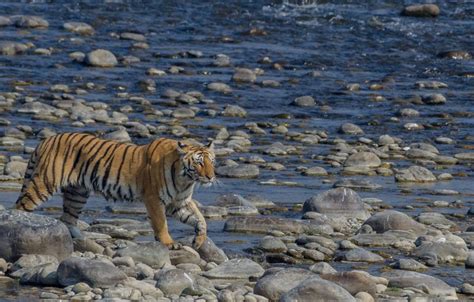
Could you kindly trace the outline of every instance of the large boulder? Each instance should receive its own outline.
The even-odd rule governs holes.
[[[123,248],[117,251],[116,255],[120,257],[129,256],[136,262],[140,262],[148,265],[154,268],[162,268],[166,264],[170,264],[170,260],[169,251],[166,246],[159,242],[149,242]]]
[[[306,280],[299,284],[299,285],[288,292],[282,295],[280,302],[308,301],[312,301],[316,302],[320,301],[345,302],[355,302],[356,300],[347,290],[340,286],[332,282],[322,279],[318,276],[319,277],[313,277]]]
[[[385,211],[377,213],[365,221],[364,225],[368,225],[377,233],[383,233],[390,230],[396,230],[409,231],[416,234],[420,235],[426,233],[426,228],[424,225],[417,222],[407,215],[403,213],[393,210],[385,210]]]
[[[241,279],[258,278],[264,274],[264,269],[257,263],[249,259],[245,258],[237,258],[224,262],[218,266],[210,270],[203,273],[203,276],[212,279]]]
[[[365,208],[364,204],[358,194],[353,190],[346,188],[337,188],[324,192],[305,201],[303,208],[304,213],[309,211],[321,213],[329,217],[335,217],[356,218],[361,220],[365,220],[370,217],[370,213]]]
[[[466,243],[462,238],[451,234],[446,235],[432,236],[423,236],[417,239],[417,246],[412,254],[423,260],[428,264],[435,265],[439,263],[464,262],[468,256],[468,249]]]
[[[112,264],[104,261],[87,259],[88,258],[71,257],[61,262],[58,268],[57,273],[59,284],[66,286],[73,285],[80,282],[84,282],[93,287],[111,287],[127,279],[127,275]]]
[[[60,221],[53,218],[17,210],[8,210],[0,212],[0,257],[10,262],[14,262],[24,254],[36,254],[51,255],[60,260],[64,259],[70,256],[73,251],[73,242],[68,228]]]
[[[350,271],[348,272],[340,272],[325,274],[320,274],[321,278],[335,283],[346,289],[350,294],[354,295],[360,292],[367,292],[375,298],[376,296],[376,287],[377,283],[366,273],[358,271]]]
[[[202,245],[197,251],[202,259],[208,262],[214,262],[220,264],[228,260],[228,258],[224,251],[220,248],[213,242],[211,238],[207,237]],[[179,241],[186,245],[192,246],[192,242],[195,236],[189,236]]]
[[[445,297],[447,296],[455,298],[457,297],[455,289],[447,284],[443,281],[432,276],[416,272],[399,270],[393,270],[382,274],[382,278],[383,277],[389,280],[389,287],[402,288],[415,288],[420,290],[430,295]]]
[[[263,296],[273,301],[278,301],[282,295],[297,286],[303,281],[315,275],[314,273],[308,270],[300,268],[288,268],[273,272],[267,273],[258,280],[255,286],[254,292],[259,295]]]

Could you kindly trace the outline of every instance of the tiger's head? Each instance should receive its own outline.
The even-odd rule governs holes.
[[[214,168],[215,162],[215,158],[213,142],[210,143],[206,146],[195,146],[189,145],[178,141],[177,150],[181,157],[182,161],[183,170],[183,174],[192,180],[199,182],[206,185],[210,185],[215,182],[216,178]]]

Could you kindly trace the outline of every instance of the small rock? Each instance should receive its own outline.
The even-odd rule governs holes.
[[[111,52],[107,50],[103,49],[98,49],[88,53],[86,56],[86,63],[91,66],[96,67],[112,67],[117,66],[118,62],[114,54]]]
[[[435,4],[418,4],[405,7],[401,14],[405,16],[422,17],[436,17],[440,14],[440,10],[438,6]]]

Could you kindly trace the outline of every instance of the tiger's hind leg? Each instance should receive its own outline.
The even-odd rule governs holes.
[[[44,202],[46,201],[55,193],[56,189],[53,187],[44,183],[43,178],[36,175],[32,177],[27,175],[26,174],[23,187],[15,205],[16,209],[31,212]]]
[[[73,238],[83,238],[82,234],[77,226],[77,222],[82,210],[85,205],[90,194],[90,191],[83,187],[79,186],[69,186],[62,189],[63,197],[63,214],[60,219],[60,220],[64,222],[68,228]]]

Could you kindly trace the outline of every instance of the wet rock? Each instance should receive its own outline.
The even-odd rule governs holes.
[[[350,155],[344,163],[344,166],[349,167],[357,167],[361,166],[365,167],[374,168],[379,167],[382,163],[379,157],[375,154],[371,152],[360,152]]]
[[[125,280],[127,277],[123,272],[111,264],[100,260],[93,260],[84,258],[72,257],[61,262],[57,270],[58,280],[62,286],[66,286],[73,285],[79,282],[84,282],[93,287],[110,287]]]
[[[363,225],[369,225],[375,232],[379,233],[383,233],[392,230],[396,230],[409,231],[415,234],[423,234],[426,232],[426,228],[424,225],[417,222],[407,215],[403,213],[397,211],[391,210],[385,210],[385,211],[377,213],[369,218]]]
[[[11,56],[23,53],[28,50],[28,46],[22,43],[6,41],[1,41],[0,44],[0,54],[3,55]]]
[[[357,262],[367,262],[369,263],[384,262],[384,258],[367,250],[361,248],[357,248],[347,251],[342,257],[342,259],[346,261]]]
[[[18,270],[14,273],[11,276],[20,278],[20,284],[26,284],[46,286],[58,286],[58,279],[57,275],[58,263],[47,263],[41,264],[31,267]]]
[[[82,22],[67,22],[63,24],[63,28],[71,32],[76,33],[82,35],[93,35],[95,31],[94,32],[94,28],[90,25],[86,23]]]
[[[425,104],[434,105],[446,104],[446,99],[442,94],[436,93],[437,94],[432,94],[424,96],[422,99]]]
[[[213,83],[208,84],[207,87],[210,90],[226,94],[228,94],[232,93],[232,88],[228,85],[224,83],[213,82]]]
[[[264,269],[260,265],[253,261],[249,259],[243,258],[235,258],[222,263],[216,267],[210,270],[203,273],[203,276],[212,279],[243,279],[256,278],[261,277],[264,273]]]
[[[360,233],[350,238],[353,242],[360,246],[379,247],[396,247],[400,249],[407,250],[411,250],[415,248],[414,242],[418,236],[410,231],[393,230],[395,231],[387,231],[381,234],[373,233]]]
[[[224,54],[217,54],[213,62],[213,66],[214,65],[218,67],[226,67],[231,65],[231,62],[230,57]]]
[[[247,112],[241,107],[237,105],[227,105],[222,113],[223,116],[230,117],[245,117],[247,114]]]
[[[474,161],[474,152],[470,152],[468,153],[458,153],[454,155],[455,158],[462,161]]]
[[[215,244],[210,237],[207,237],[202,246],[197,251],[202,259],[208,262],[212,262],[220,264],[228,260],[227,256],[223,250],[217,246]],[[194,236],[190,236],[180,241],[184,244],[190,246],[192,245],[192,241],[194,238]]]
[[[472,55],[469,52],[461,50],[453,50],[449,51],[445,51],[438,54],[438,56],[442,58],[446,58],[458,60],[468,60],[472,59]]]
[[[98,67],[112,67],[117,66],[118,62],[114,54],[111,52],[107,50],[103,49],[98,49],[88,53],[86,56],[86,62],[89,66]]]
[[[417,88],[424,89],[435,89],[448,88],[448,86],[446,83],[438,81],[418,81],[415,83],[415,87]]]
[[[340,286],[330,281],[324,280],[319,277],[313,277],[304,281],[294,288],[288,292],[282,295],[280,300],[281,302],[300,301],[328,301],[355,302],[356,300],[349,292]]]
[[[418,4],[414,5],[411,5],[404,8],[402,12],[402,15],[406,16],[421,17],[436,17],[440,14],[440,10],[438,6],[435,4]]]
[[[267,252],[284,253],[287,251],[287,247],[281,239],[271,236],[266,236],[260,241],[259,246],[259,248]]]
[[[413,259],[402,258],[404,259],[400,259],[391,265],[393,268],[410,271],[422,271],[427,269],[427,267],[421,263]]]
[[[413,253],[413,255],[423,260],[430,265],[435,265],[439,263],[464,262],[468,256],[468,249],[464,240],[457,236],[450,234],[445,235],[434,236],[424,236],[417,239],[417,246]]]
[[[459,231],[460,229],[458,225],[454,222],[446,218],[443,214],[435,212],[426,212],[424,213],[420,213],[417,217],[417,221],[426,225],[429,225],[435,227],[439,229],[448,229],[452,231]]]
[[[12,22],[10,18],[4,16],[0,16],[0,27],[2,27],[12,25]]]
[[[310,266],[309,269],[310,270],[315,273],[320,274],[324,274],[337,273],[337,272],[332,266],[325,262],[320,262]]]
[[[27,168],[27,164],[26,162],[18,161],[11,161],[6,164],[4,172],[7,175],[9,175],[15,178],[23,178]]]
[[[169,251],[167,247],[159,242],[146,242],[148,243],[143,243],[117,250],[116,255],[122,257],[126,256],[130,256],[136,262],[140,262],[148,265],[154,268],[162,268],[166,264],[170,264]]]
[[[433,182],[437,180],[435,176],[434,176],[432,172],[425,168],[420,166],[412,166],[407,169],[403,169],[396,172],[395,176],[395,180],[398,182]]]
[[[366,209],[358,194],[353,190],[345,188],[337,188],[324,192],[305,201],[303,208],[303,213],[311,211],[327,215],[328,217],[335,216],[343,216],[347,218],[355,218],[364,220],[371,216]]]
[[[350,123],[345,123],[340,127],[339,132],[343,133],[344,134],[348,134],[357,135],[364,134],[364,131],[358,126],[354,124]]]
[[[313,224],[309,221],[293,219],[289,219],[274,217],[252,216],[246,217],[232,217],[227,220],[224,226],[224,231],[235,232],[267,233],[271,230],[281,231],[287,233],[291,233],[300,234],[304,233],[309,234],[331,234],[333,231],[329,225],[321,225]]]
[[[305,169],[302,173],[303,175],[310,176],[327,176],[328,174],[328,172],[324,168],[315,166],[317,167],[311,167],[307,169]]]
[[[15,261],[24,254],[38,254],[51,255],[61,260],[69,256],[73,250],[73,243],[68,229],[63,223],[58,220],[48,217],[26,212],[14,210],[8,210],[0,212],[0,242],[3,242],[0,246],[0,257],[8,261]]]
[[[376,283],[367,273],[356,271],[350,271],[348,272],[342,272],[338,273],[320,274],[321,278],[335,283],[347,290],[350,294],[354,295],[360,292],[365,292],[369,293],[372,297],[376,297]]]
[[[130,40],[140,42],[146,42],[147,39],[146,38],[143,34],[129,32],[125,32],[120,34],[120,39],[126,40]]]
[[[16,27],[25,28],[47,28],[49,25],[48,21],[38,16],[20,15],[17,15],[10,17],[10,19]]]
[[[291,104],[299,107],[312,107],[316,105],[316,103],[313,97],[309,96],[300,96],[302,97],[297,97]]]
[[[236,178],[255,178],[259,176],[259,170],[258,166],[251,164],[240,164],[242,165],[232,166],[221,166],[216,169],[217,176],[218,175],[223,177]]]
[[[297,286],[302,282],[310,277],[315,276],[312,272],[305,269],[297,268],[286,268],[274,272],[270,271],[265,272],[265,275],[258,280],[255,286],[254,292],[259,295],[263,296],[273,301],[279,301],[279,300],[283,294],[289,291]]]
[[[406,117],[418,117],[420,115],[419,111],[416,110],[411,108],[402,108],[398,113],[399,116]]]
[[[461,287],[461,289],[460,289],[462,293],[469,295],[474,295],[474,285],[472,285],[468,283],[464,283]]]
[[[427,294],[435,296],[458,298],[456,294],[455,289],[450,286],[443,281],[434,277],[424,274],[416,272],[397,270],[392,271],[383,273],[381,276],[389,280],[389,287],[402,288],[414,288],[418,289]]]
[[[176,295],[180,296],[183,291],[187,288],[193,287],[194,282],[192,276],[180,269],[172,269],[159,274],[154,278],[157,280],[156,287],[160,289],[166,296]]]
[[[256,76],[255,72],[249,69],[245,68],[237,68],[232,78],[232,80],[235,82],[246,83],[254,83],[256,80]]]

